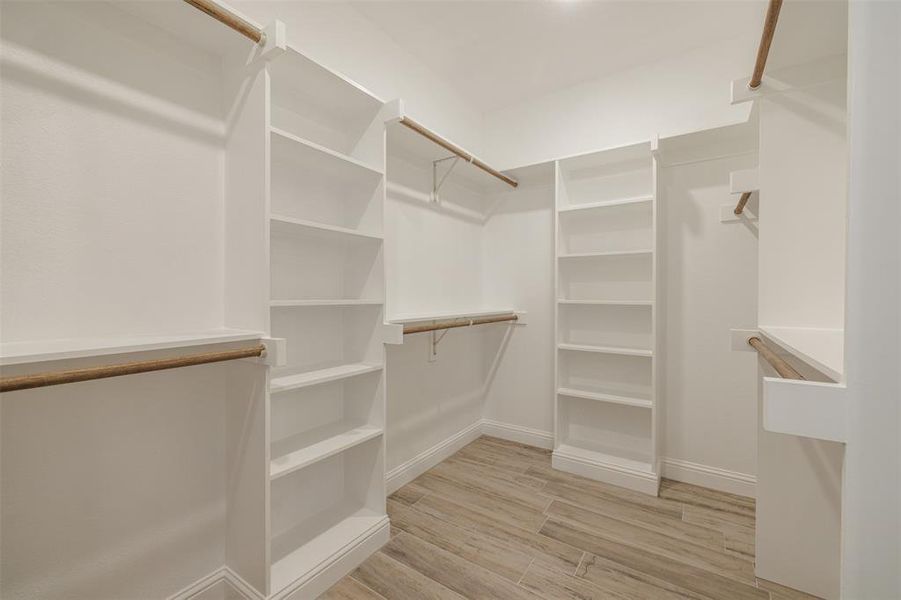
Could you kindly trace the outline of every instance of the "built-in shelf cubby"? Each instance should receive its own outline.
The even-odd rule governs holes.
[[[357,306],[331,306],[281,307],[273,308],[271,314],[272,336],[287,339],[287,366],[273,368],[273,377],[277,378],[347,365],[361,364],[376,365],[382,364],[380,332],[381,305],[361,305]]]
[[[558,252],[562,255],[590,253],[601,253],[623,251],[649,251],[653,246],[653,203],[648,201],[619,204],[591,210],[582,210],[560,211],[559,218]]]
[[[383,126],[378,117],[383,105],[381,101],[348,80],[326,69],[296,52],[290,51],[271,64],[271,123],[273,128],[367,164],[376,170],[384,171],[384,152],[371,142],[383,135]]]
[[[560,446],[565,454],[590,460],[596,455],[595,459],[617,466],[652,473],[653,460],[651,411],[642,408],[625,405],[601,403],[582,398],[562,397],[559,408],[563,425],[560,432]]]
[[[384,443],[380,435],[271,481],[271,589],[279,590],[302,585],[360,538],[386,526],[384,486]]]
[[[271,210],[274,215],[370,235],[380,236],[382,232],[382,219],[380,198],[383,194],[383,178],[380,170],[304,142],[284,132],[273,130],[270,136],[272,149],[271,184]]]
[[[383,255],[381,239],[307,226],[273,217],[270,226],[271,299],[279,301],[306,300],[378,300],[384,297]]]
[[[618,305],[562,304],[559,313],[559,336],[558,343],[651,351],[653,347],[652,309],[651,305]]]
[[[659,410],[659,331],[656,318],[662,297],[657,282],[659,240],[656,165],[650,142],[561,160],[556,163],[556,388],[554,468],[656,495],[660,476],[656,459]]]
[[[583,256],[561,255],[558,259],[558,298],[572,300],[627,301],[652,301],[654,290],[653,280],[654,272],[653,252]]]

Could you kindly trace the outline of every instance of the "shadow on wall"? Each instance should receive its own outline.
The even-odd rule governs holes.
[[[88,107],[136,121],[181,137],[191,137],[212,145],[221,145],[224,138],[219,61],[195,48],[186,46],[111,4],[101,3],[75,3],[7,2],[2,6],[2,77]],[[183,79],[193,81],[191,86],[177,84]]]
[[[427,333],[407,335],[402,346],[387,346],[387,433],[388,471],[477,423],[483,416],[484,400],[513,332],[513,327],[506,325],[489,325],[470,328],[450,329],[437,347],[437,359],[431,363],[428,359],[431,336]]]

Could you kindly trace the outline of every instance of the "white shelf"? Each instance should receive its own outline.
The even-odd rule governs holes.
[[[298,299],[294,300],[272,300],[269,307],[276,308],[305,307],[329,307],[376,306],[380,306],[384,303],[380,300],[360,299]]]
[[[461,318],[476,318],[514,313],[518,311],[512,309],[486,310],[477,310],[465,312],[453,312],[420,314],[409,314],[390,318],[388,322],[394,324],[401,324],[428,321]]]
[[[611,394],[594,392],[572,388],[562,387],[557,390],[558,395],[577,398],[592,400],[641,408],[652,408],[653,404],[652,400]]]
[[[560,445],[554,450],[556,454],[590,463],[594,463],[603,466],[612,466],[631,471],[649,474],[653,473],[652,465],[646,458],[635,453],[614,448],[609,448],[596,443],[582,440],[575,441],[567,440],[567,442]]]
[[[653,201],[653,196],[644,196],[618,199],[587,203],[572,205],[558,209],[558,212],[563,213],[586,210],[598,209],[635,204],[647,203]]]
[[[586,305],[609,306],[653,306],[654,302],[651,300],[581,300],[559,299],[556,301],[562,305]]]
[[[230,329],[217,329],[188,333],[165,335],[127,336],[88,338],[76,338],[0,343],[0,366],[32,363],[149,351],[166,350],[261,339],[265,334],[253,331]]]
[[[383,366],[363,363],[354,363],[296,374],[273,377],[270,381],[270,393],[284,392],[305,387],[336,381],[382,370]]]
[[[272,545],[272,554],[276,559],[271,568],[271,584],[273,592],[278,592],[294,582],[315,571],[320,564],[338,555],[344,548],[373,533],[388,522],[387,516],[365,508],[357,508],[345,502],[314,515],[296,527],[273,538]]]
[[[610,257],[647,255],[653,254],[653,251],[649,249],[642,249],[638,250],[633,250],[611,251],[601,252],[579,253],[558,254],[558,259],[570,259],[587,258]]]
[[[273,158],[290,157],[297,158],[312,167],[320,167],[331,172],[344,170],[344,176],[353,176],[354,173],[380,177],[384,175],[384,171],[351,156],[336,151],[278,128],[270,127]]]
[[[300,231],[304,231],[339,237],[346,237],[352,239],[357,239],[367,241],[382,241],[383,237],[380,235],[365,233],[358,230],[334,225],[331,225],[279,215],[271,215],[270,220],[271,226],[274,230],[289,233]]]
[[[768,338],[788,352],[820,372],[837,382],[842,382],[844,364],[844,331],[839,329],[794,328],[784,327],[759,326],[760,331]]]
[[[277,479],[382,435],[382,429],[363,423],[351,421],[341,421],[306,431],[272,443],[271,452],[270,475],[271,479]]]
[[[582,345],[578,344],[558,343],[557,347],[561,350],[583,352],[589,352],[605,354],[613,354],[629,356],[648,357],[653,357],[653,351],[648,349],[630,348],[603,346]]]

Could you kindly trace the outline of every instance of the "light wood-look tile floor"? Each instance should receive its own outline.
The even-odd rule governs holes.
[[[483,436],[389,497],[388,510],[392,525],[391,541],[321,597],[330,600],[455,600],[466,599],[641,600],[800,600],[814,597],[754,578],[754,500],[664,479],[658,498],[552,470],[549,451]]]

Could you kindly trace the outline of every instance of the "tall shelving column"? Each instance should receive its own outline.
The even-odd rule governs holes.
[[[270,66],[271,86],[269,120],[271,199],[269,211],[270,335],[287,340],[287,364],[273,369],[269,387],[270,488],[269,492],[270,592],[271,597],[316,597],[389,539],[385,502],[385,395],[383,331],[385,294],[382,227],[385,186],[385,133],[382,101],[289,48]]]
[[[656,162],[649,142],[561,160],[556,163],[556,376],[554,468],[656,495],[659,483],[659,438],[661,362],[659,354],[661,289],[657,284],[659,265],[659,236],[656,185]]]

